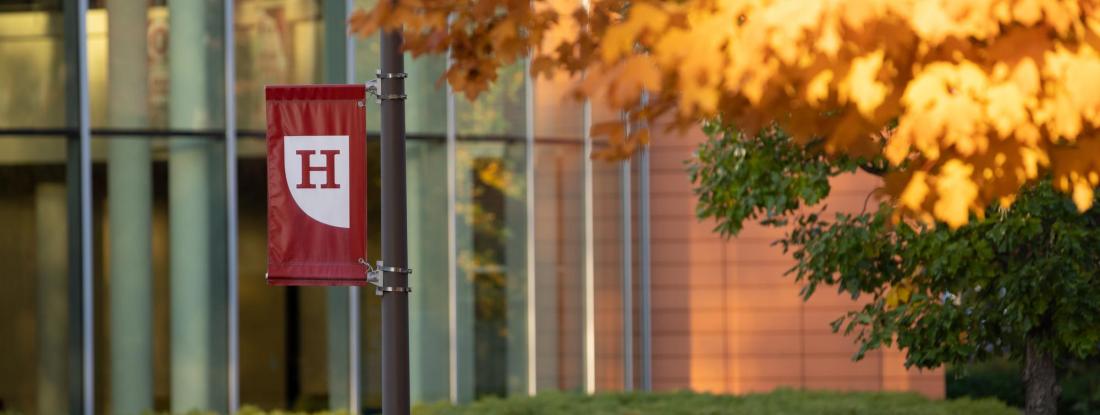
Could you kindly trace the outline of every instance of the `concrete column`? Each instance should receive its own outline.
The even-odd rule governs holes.
[[[151,258],[152,177],[150,144],[147,138],[113,137],[108,144],[108,202],[110,255],[108,287],[109,291],[111,402],[111,412],[117,414],[137,414],[153,408],[152,333],[152,290],[153,280]],[[144,128],[148,126],[147,24],[148,2],[144,0],[111,0],[107,3],[108,15],[108,108],[109,126],[117,128]]]
[[[210,254],[205,248],[210,238],[208,224],[211,218],[206,205],[209,180],[207,170],[212,167],[207,162],[205,145],[198,139],[175,138],[171,144],[169,166],[169,206],[171,294],[171,407],[173,412],[184,412],[196,409],[212,409],[212,399],[206,383],[211,376],[212,352],[209,346],[211,331],[211,307]]]
[[[221,143],[207,138],[177,137],[171,139],[169,154],[169,202],[171,322],[171,408],[174,413],[196,409],[220,411],[226,409],[225,348],[225,325],[224,208],[224,155]],[[222,2],[214,0],[169,0],[169,124],[172,129],[205,130],[218,127],[223,97],[220,88],[224,81],[220,73],[222,50]]]
[[[67,413],[69,409],[67,383],[69,378],[68,365],[68,346],[69,314],[68,291],[78,287],[71,287],[67,280],[68,244],[66,228],[67,216],[67,193],[64,183],[43,183],[38,185],[35,194],[35,211],[37,287],[37,321],[38,367],[37,392],[38,414],[45,415]]]

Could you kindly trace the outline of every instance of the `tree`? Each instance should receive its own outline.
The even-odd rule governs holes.
[[[379,0],[372,10],[356,12],[350,22],[353,30],[364,35],[404,27],[406,49],[414,54],[449,54],[452,61],[443,78],[455,89],[472,98],[485,90],[502,67],[528,56],[535,75],[561,70],[585,76],[577,87],[578,97],[599,95],[634,121],[653,121],[664,114],[681,127],[694,127],[700,120],[720,116],[752,135],[762,127],[777,123],[802,146],[822,138],[824,151],[855,156],[881,155],[893,166],[887,193],[903,201],[895,211],[930,222],[936,219],[958,228],[973,214],[980,218],[991,201],[1008,205],[1020,190],[1049,175],[1058,190],[1071,193],[1079,211],[1091,207],[1093,188],[1100,180],[1100,0],[860,0],[832,1],[776,0],[589,0],[575,0]],[[650,140],[647,128],[636,129],[628,136],[613,124],[594,126],[593,134],[607,134],[612,147],[598,156],[623,157]],[[892,122],[898,126],[891,138],[876,134]]]
[[[717,219],[717,230],[725,236],[736,236],[745,220],[788,229],[779,242],[798,262],[790,271],[802,285],[805,299],[822,287],[831,287],[856,299],[869,296],[871,301],[833,322],[833,330],[854,333],[861,347],[855,358],[874,348],[896,346],[906,352],[906,366],[929,368],[945,364],[959,364],[1006,354],[1025,363],[1026,414],[1054,414],[1057,400],[1055,359],[1081,359],[1100,355],[1100,250],[1100,205],[1079,213],[1074,201],[1055,191],[1048,178],[1025,187],[1011,206],[995,205],[957,229],[911,221],[894,222],[891,202],[885,201],[869,212],[824,214],[820,205],[829,192],[829,178],[859,170],[878,175],[889,175],[890,164],[883,160],[827,156],[811,144],[807,149],[777,128],[766,128],[752,137],[713,122],[705,128],[712,137],[701,146],[689,170],[699,198],[698,216]]]

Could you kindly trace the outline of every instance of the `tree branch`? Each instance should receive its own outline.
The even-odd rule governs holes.
[[[858,165],[859,169],[867,173],[871,174],[875,176],[882,177],[887,173],[887,168],[883,166],[878,166],[871,163],[859,163]]]

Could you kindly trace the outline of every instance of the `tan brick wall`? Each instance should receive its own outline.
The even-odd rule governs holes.
[[[783,231],[754,225],[747,226],[738,238],[725,241],[712,232],[713,222],[701,222],[694,217],[695,200],[683,162],[704,138],[700,132],[691,132],[680,138],[659,137],[653,141],[651,173],[653,360],[654,387],[659,390],[684,389],[732,393],[766,391],[781,387],[844,390],[913,390],[938,399],[944,395],[944,377],[941,371],[906,370],[903,365],[904,356],[896,351],[872,351],[860,362],[850,360],[857,347],[851,338],[832,333],[828,323],[860,303],[823,286],[808,302],[801,301],[797,284],[783,273],[795,263],[771,242],[781,236]],[[864,174],[835,179],[833,191],[827,202],[831,210],[859,212],[878,179]]]

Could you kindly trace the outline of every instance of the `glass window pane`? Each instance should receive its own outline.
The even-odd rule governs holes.
[[[535,173],[534,179],[535,217],[536,326],[537,352],[536,362],[538,390],[583,390],[584,378],[584,188],[583,103],[573,100],[568,93],[576,79],[563,73],[552,77],[536,79],[534,87]]]
[[[146,0],[119,0],[89,10],[87,16],[87,43],[88,47],[90,107],[93,127],[136,129],[155,127],[161,129],[167,128],[168,74],[168,10],[164,5],[150,6]]]
[[[69,109],[68,93],[76,90],[69,85],[68,61],[74,45],[67,43],[61,0],[27,0],[25,1],[0,3],[0,128],[56,128],[66,126]]]
[[[282,287],[268,286],[264,277],[267,263],[267,203],[265,141],[259,138],[241,138],[238,142],[238,199],[240,358],[241,403],[266,409],[287,408],[316,411],[346,404],[346,396],[339,399],[338,405],[332,405],[333,392],[343,393],[346,389],[346,379],[336,382],[330,381],[329,350],[329,336],[332,329],[346,334],[346,320],[342,314],[336,327],[329,323],[330,289],[323,287]],[[346,287],[337,292],[346,298]],[[346,313],[346,306],[339,313]]]
[[[623,384],[622,299],[622,276],[621,251],[624,246],[621,236],[620,171],[620,163],[598,160],[593,162],[593,213],[594,239],[593,243],[595,271],[594,276],[595,295],[596,351],[596,390],[620,390]],[[596,151],[601,148],[597,144]]]
[[[235,41],[238,129],[264,131],[266,122],[264,92],[264,86],[279,84],[313,84],[322,82],[323,67],[327,62],[324,49],[329,46],[340,47],[344,45],[328,45],[324,43],[321,0],[235,0]]]
[[[75,187],[77,176],[69,161],[76,160],[70,136],[55,135],[72,126],[75,118],[75,66],[68,63],[76,53],[76,3],[57,0],[22,0],[3,2],[0,6],[0,224],[5,236],[0,243],[0,262],[5,265],[5,288],[0,291],[0,336],[6,339],[4,355],[0,359],[0,408],[21,413],[70,413],[79,408],[78,395],[82,380],[71,375],[78,372],[83,362],[71,353],[80,347],[81,311],[79,307],[79,268],[73,265],[79,254],[74,224],[78,223]]]
[[[330,7],[334,3],[315,0],[235,0],[235,17],[237,72],[238,128],[248,136],[238,141],[240,270],[241,366],[241,399],[244,404],[270,408],[295,408],[305,410],[341,409],[347,406],[347,287],[271,287],[263,280],[266,269],[266,183],[264,131],[266,127],[264,86],[276,84],[344,83],[342,79],[325,79],[326,68],[341,65],[344,40],[342,28],[334,37],[326,38],[326,21],[344,25],[343,9]]]
[[[69,263],[70,244],[68,223],[72,212],[68,201],[70,188],[66,181],[66,141],[63,137],[4,138],[0,139],[0,228],[4,229],[4,237],[0,239],[0,263],[4,264],[4,289],[0,289],[0,337],[4,338],[4,352],[0,356],[0,407],[20,413],[69,413],[69,397],[70,365],[80,364],[68,360],[70,343],[79,342],[79,310],[75,309],[78,285],[70,284]]]
[[[514,65],[503,70],[494,86],[473,103],[456,97],[456,114],[458,139],[456,177],[458,305],[457,319],[458,387],[460,401],[488,396],[527,393],[526,227],[525,149],[526,113],[525,73],[522,65]]]
[[[596,367],[596,390],[620,390],[623,385],[623,379],[622,302],[622,250],[624,246],[621,233],[622,227],[620,163],[615,161],[593,160],[592,165],[594,249],[595,281]],[[594,99],[592,103],[593,123],[621,120],[620,114],[610,109],[604,100]],[[607,137],[593,137],[593,152],[606,148]]]
[[[409,264],[415,272],[412,280],[415,295],[410,295],[410,349],[411,397],[414,402],[434,402],[450,399],[449,303],[447,217],[447,170],[445,142],[437,139],[410,139],[407,144],[408,230]]]
[[[110,1],[88,12],[89,72],[93,125],[125,130],[124,136],[93,136],[93,202],[96,279],[96,412],[136,413],[150,409],[182,412],[194,409],[221,410],[227,406],[227,293],[225,145],[221,129],[224,125],[224,5],[219,1],[174,1],[165,3],[142,0]],[[167,129],[190,133],[183,136],[157,136],[152,131]]]
[[[216,131],[224,126],[224,38],[222,4],[212,1],[165,3],[145,0],[114,0],[88,11],[87,19],[88,69],[92,127],[131,129],[139,128]],[[180,69],[172,70],[173,55],[178,65]],[[172,14],[173,7],[179,9],[179,13]]]
[[[226,402],[226,263],[224,147],[220,137],[119,137],[95,136],[93,140],[93,234],[96,294],[95,303],[97,412],[137,413],[148,410],[224,409]]]
[[[537,380],[539,390],[582,390],[584,385],[584,245],[583,194],[583,145],[579,143],[549,142],[540,143],[536,137],[535,157],[538,170],[535,176],[535,241],[536,280]]]

